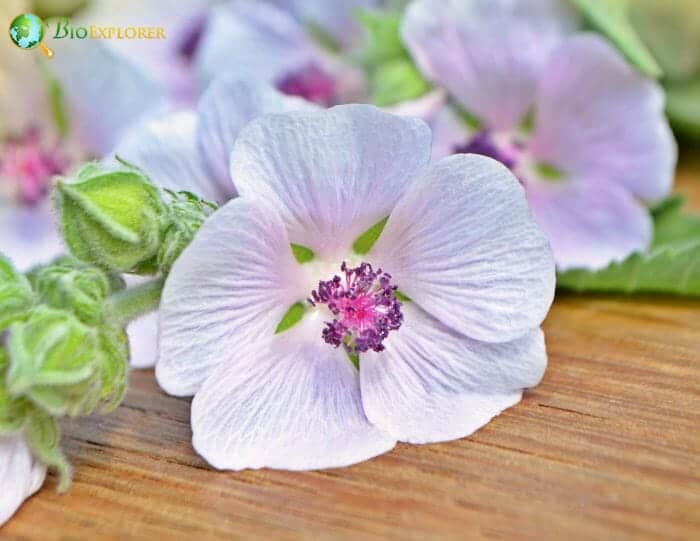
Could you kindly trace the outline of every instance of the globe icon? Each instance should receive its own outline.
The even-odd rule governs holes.
[[[10,25],[9,31],[12,41],[19,47],[23,49],[32,49],[38,46],[41,42],[44,36],[44,29],[42,20],[34,14],[21,14],[14,18]]]

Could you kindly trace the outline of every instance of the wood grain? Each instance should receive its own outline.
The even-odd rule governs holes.
[[[65,446],[76,468],[72,491],[63,497],[55,493],[53,477],[0,532],[2,539],[429,539],[662,539],[667,540],[700,539],[700,301],[655,297],[637,298],[559,295],[545,325],[550,361],[543,383],[525,395],[524,400],[468,439],[426,446],[399,445],[386,455],[349,468],[319,472],[295,473],[265,470],[236,473],[213,472],[193,451],[190,444],[189,401],[168,397],[158,390],[151,371],[133,373],[127,400],[115,415],[68,423],[65,427]],[[678,189],[690,197],[693,208],[700,209],[700,160],[687,155],[679,172]]]

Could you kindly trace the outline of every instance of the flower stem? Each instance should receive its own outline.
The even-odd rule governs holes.
[[[111,296],[109,300],[109,311],[113,318],[113,322],[121,326],[125,326],[130,322],[143,315],[154,310],[158,307],[164,283],[164,278],[158,278],[148,282],[116,293]]]

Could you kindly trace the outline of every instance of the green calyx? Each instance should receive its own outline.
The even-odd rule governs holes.
[[[25,317],[31,309],[35,301],[35,296],[29,282],[22,274],[18,273],[9,260],[0,253],[0,334],[8,326],[12,323]]]
[[[56,204],[59,212],[61,229],[67,245],[74,256],[78,259],[110,270],[126,272],[147,272],[156,270],[153,262],[159,250],[167,222],[167,209],[161,198],[159,191],[139,169],[125,166],[114,170],[107,170],[96,164],[88,164],[82,168],[74,179],[59,179],[56,184]]]

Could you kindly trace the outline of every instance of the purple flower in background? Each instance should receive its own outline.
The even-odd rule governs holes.
[[[371,0],[360,0],[333,2],[282,0],[275,3],[250,0],[233,0],[211,10],[196,62],[203,86],[221,73],[231,73],[240,78],[267,82],[286,94],[297,96],[324,106],[360,98],[362,94],[363,81],[360,71],[342,60],[342,56],[362,34],[352,16],[352,10],[375,5]],[[312,36],[314,32],[323,34],[326,41],[332,41],[339,50],[332,52],[322,47]]]
[[[156,185],[176,191],[190,191],[213,202],[224,203],[237,195],[229,173],[229,156],[240,130],[250,121],[265,114],[315,107],[300,99],[282,95],[264,83],[244,82],[229,76],[223,76],[212,82],[194,110],[183,110],[157,115],[134,127],[116,147],[115,154],[143,170]],[[153,312],[131,323],[128,330],[132,345],[130,358],[132,366],[143,368],[154,366],[157,355],[157,313]]]
[[[547,361],[541,325],[554,294],[554,265],[547,242],[531,217],[521,185],[503,165],[483,156],[459,155],[429,165],[431,134],[422,121],[391,115],[367,105],[345,105],[328,110],[268,115],[249,124],[238,137],[231,158],[231,177],[240,196],[214,213],[173,267],[162,295],[157,380],[169,394],[195,396],[192,406],[193,445],[214,467],[229,469],[271,467],[297,470],[345,466],[390,450],[397,440],[418,443],[443,441],[466,436],[521,399],[522,391],[540,381]],[[358,236],[388,217],[383,231],[373,246],[358,244]],[[295,259],[294,246],[307,256]],[[294,313],[300,321],[284,325]]]
[[[652,234],[652,223],[645,203],[656,201],[670,193],[677,149],[664,115],[664,97],[658,85],[635,72],[603,37],[584,33],[574,34],[578,22],[563,2],[552,0],[416,0],[408,7],[402,29],[403,39],[422,72],[450,95],[457,105],[477,121],[469,128],[437,133],[441,151],[485,153],[510,167],[523,186],[536,219],[548,237],[559,269],[578,267],[597,269],[648,247]],[[430,118],[438,118],[433,107]]]

